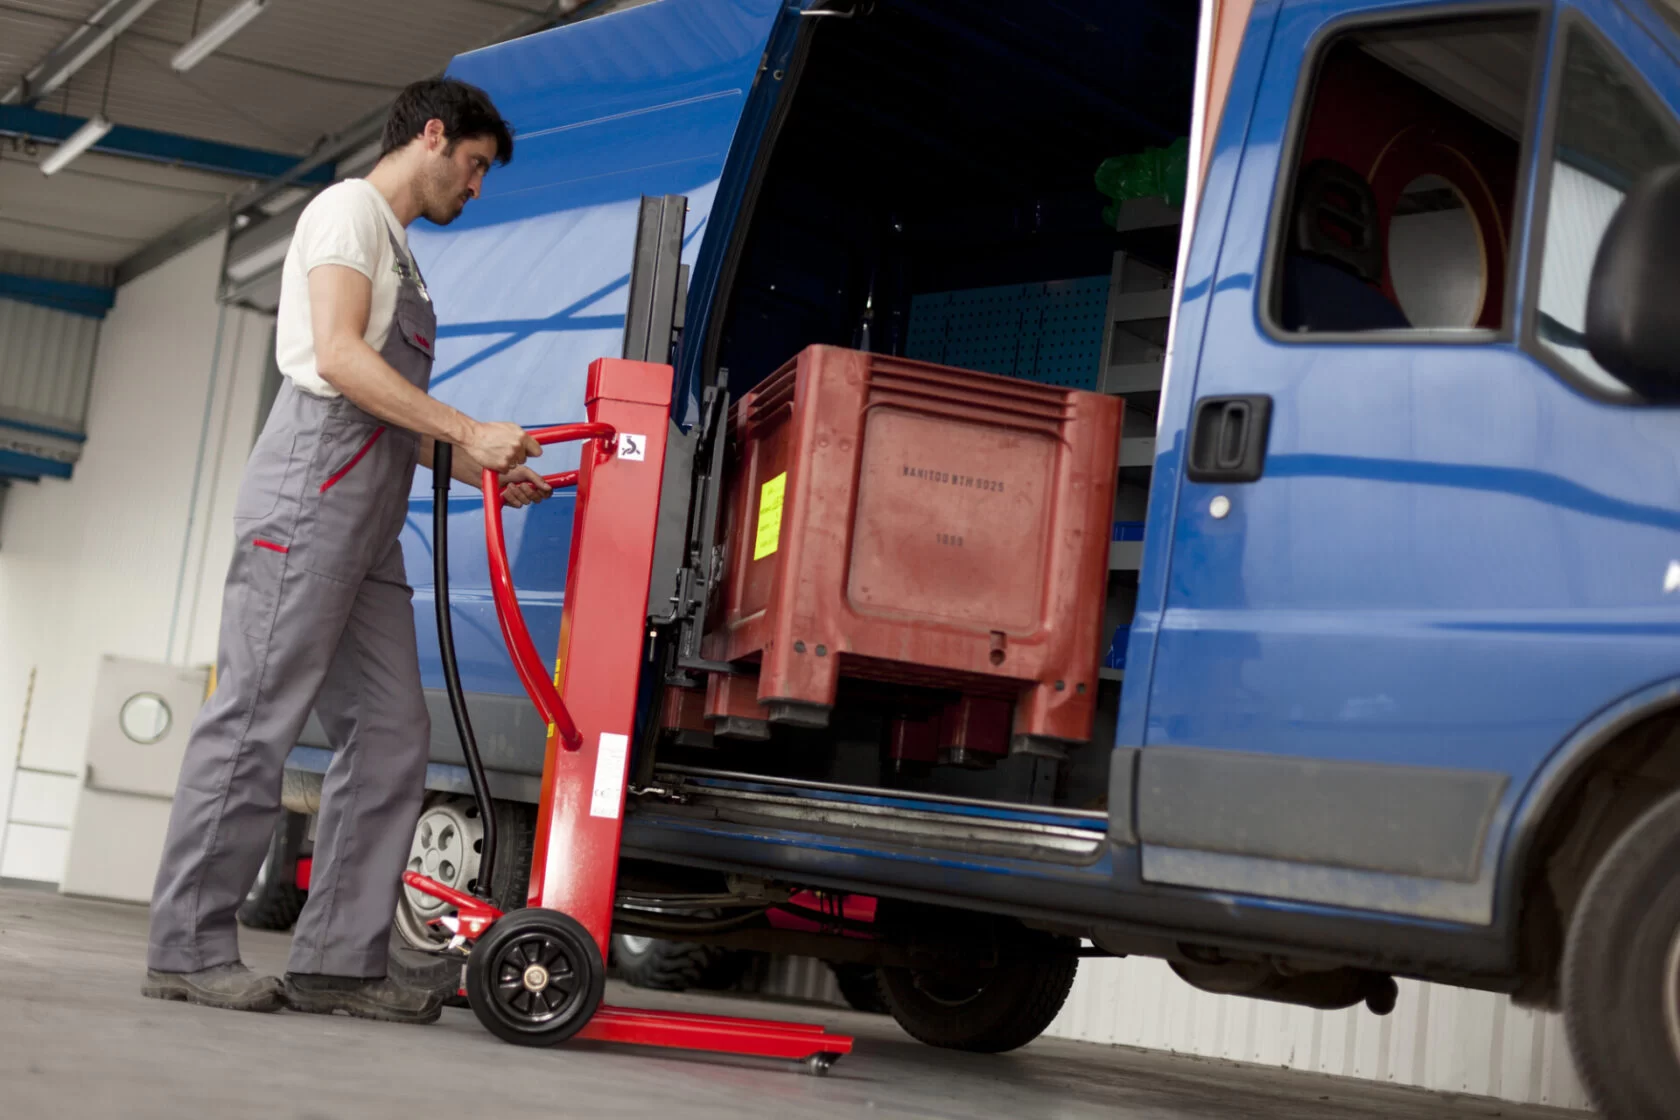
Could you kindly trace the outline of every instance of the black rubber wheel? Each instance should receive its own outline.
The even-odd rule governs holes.
[[[852,963],[840,963],[830,962],[841,996],[850,1007],[857,1011],[880,1014],[888,1013],[888,1007],[882,995],[877,970],[871,966]]]
[[[236,912],[239,923],[253,929],[283,931],[293,927],[307,899],[307,891],[297,886],[297,865],[307,839],[309,816],[282,809],[262,865],[244,901]]]
[[[1582,1080],[1601,1112],[1611,1120],[1658,1120],[1673,1116],[1680,1097],[1680,872],[1680,792],[1656,804],[1616,841],[1596,868],[1574,912],[1564,954],[1562,985],[1567,1034]]]
[[[750,962],[750,954],[696,943],[614,934],[611,940],[612,959],[619,977],[634,987],[665,991],[685,991],[691,989],[721,990],[733,987],[741,978]]]
[[[564,1041],[583,1027],[599,1007],[604,993],[605,969],[595,942],[577,920],[556,911],[529,907],[498,919],[472,949],[467,965],[467,988],[470,1005],[479,1021],[497,1037],[520,1046],[549,1046]]]
[[[1038,1037],[1052,1022],[1069,994],[1079,964],[1073,941],[1042,935],[1031,935],[1023,931],[1003,942],[996,967],[951,968],[935,972],[895,968],[879,968],[880,990],[890,1012],[905,1032],[931,1046],[985,1053],[998,1053],[1021,1047]]]

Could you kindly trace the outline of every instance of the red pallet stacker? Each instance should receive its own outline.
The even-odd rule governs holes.
[[[814,1025],[613,1007],[602,1004],[639,681],[647,632],[647,610],[673,381],[671,365],[603,357],[589,368],[586,422],[531,430],[541,445],[584,440],[579,470],[545,477],[551,485],[578,487],[558,656],[552,675],[533,645],[519,608],[502,529],[500,494],[491,471],[484,476],[485,524],[493,594],[502,631],[521,682],[549,728],[527,908],[504,913],[488,898],[461,893],[411,871],[403,875],[406,885],[458,908],[450,925],[466,947],[465,994],[476,1016],[494,1035],[520,1045],[547,1046],[573,1038],[792,1060],[821,1075],[854,1041]],[[447,520],[450,448],[437,447],[433,547],[440,650],[450,699],[484,829],[478,884],[487,891],[495,855],[495,820],[455,661],[448,601]]]

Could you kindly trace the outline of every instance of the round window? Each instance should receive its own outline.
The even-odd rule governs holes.
[[[119,718],[121,727],[126,736],[136,743],[147,745],[160,741],[168,732],[172,718],[170,708],[163,698],[153,693],[139,693],[129,698],[122,707]]]
[[[1414,328],[1468,328],[1480,321],[1487,290],[1487,256],[1481,226],[1462,193],[1442,176],[1426,175],[1414,180],[1402,191],[1387,231],[1388,271],[1400,306]]]

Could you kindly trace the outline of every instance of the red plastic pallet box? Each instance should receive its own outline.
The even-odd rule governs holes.
[[[1117,398],[835,347],[811,346],[737,402],[731,418],[732,474],[726,484],[726,567],[719,611],[704,638],[702,656],[721,661],[758,663],[758,676],[714,677],[708,686],[707,716],[740,729],[771,722],[825,727],[841,676],[939,689],[1014,702],[1010,751],[1052,755],[1090,738],[1095,705],[1122,404]]]

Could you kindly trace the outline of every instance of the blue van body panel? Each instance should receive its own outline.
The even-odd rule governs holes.
[[[459,56],[447,73],[485,88],[515,130],[515,159],[487,174],[483,195],[446,229],[418,221],[409,240],[440,315],[432,394],[482,420],[511,420],[530,426],[582,419],[587,366],[595,358],[620,354],[632,249],[641,195],[673,193],[690,199],[683,260],[693,266],[708,238],[713,201],[773,28],[786,6],[781,0],[662,0]],[[489,590],[480,498],[458,484],[451,502],[451,593],[463,686],[471,692],[522,696],[499,631]],[[565,493],[535,508],[506,513],[506,531],[514,577],[537,648],[556,650],[572,527],[573,495]],[[431,594],[432,481],[424,471],[415,480],[402,544],[415,595],[423,679],[428,687],[442,687]],[[578,449],[558,447],[535,463],[546,474],[576,466]]]
[[[1143,745],[1138,809],[1146,878],[1162,882],[1321,898],[1376,909],[1403,884],[1351,881],[1349,876],[1390,870],[1383,860],[1443,823],[1438,802],[1378,811],[1403,771],[1444,794],[1481,775],[1497,800],[1459,807],[1482,818],[1479,851],[1463,852],[1472,874],[1419,869],[1429,890],[1459,892],[1438,911],[1474,923],[1491,922],[1500,849],[1520,797],[1554,750],[1595,713],[1680,670],[1680,603],[1663,588],[1680,527],[1680,411],[1592,399],[1510,338],[1345,343],[1290,339],[1263,324],[1265,254],[1286,136],[1298,107],[1299,73],[1315,42],[1351,10],[1339,0],[1290,0],[1274,29],[1232,192],[1231,213],[1213,279],[1193,262],[1190,280],[1207,291],[1202,348],[1177,364],[1163,431],[1149,593],[1128,659],[1149,667],[1149,682],[1128,682],[1124,729]],[[1219,820],[1149,823],[1150,800],[1168,794],[1149,775],[1200,751],[1196,788],[1204,803],[1222,781],[1244,776],[1244,797],[1300,806],[1328,797],[1316,850],[1296,853],[1285,868],[1233,856]],[[1264,477],[1241,485],[1187,483],[1175,469],[1193,398],[1264,393],[1274,402]],[[1672,59],[1646,72],[1670,105],[1677,103]],[[1359,855],[1360,830],[1402,823]],[[1264,759],[1273,783],[1258,785],[1242,754]],[[1228,517],[1209,513],[1215,495],[1231,500]],[[1246,852],[1263,851],[1268,838],[1249,833]],[[1281,812],[1271,819],[1281,837],[1292,825]],[[1639,43],[1617,42],[1624,54],[1638,56]],[[1307,866],[1324,882],[1301,884]]]

